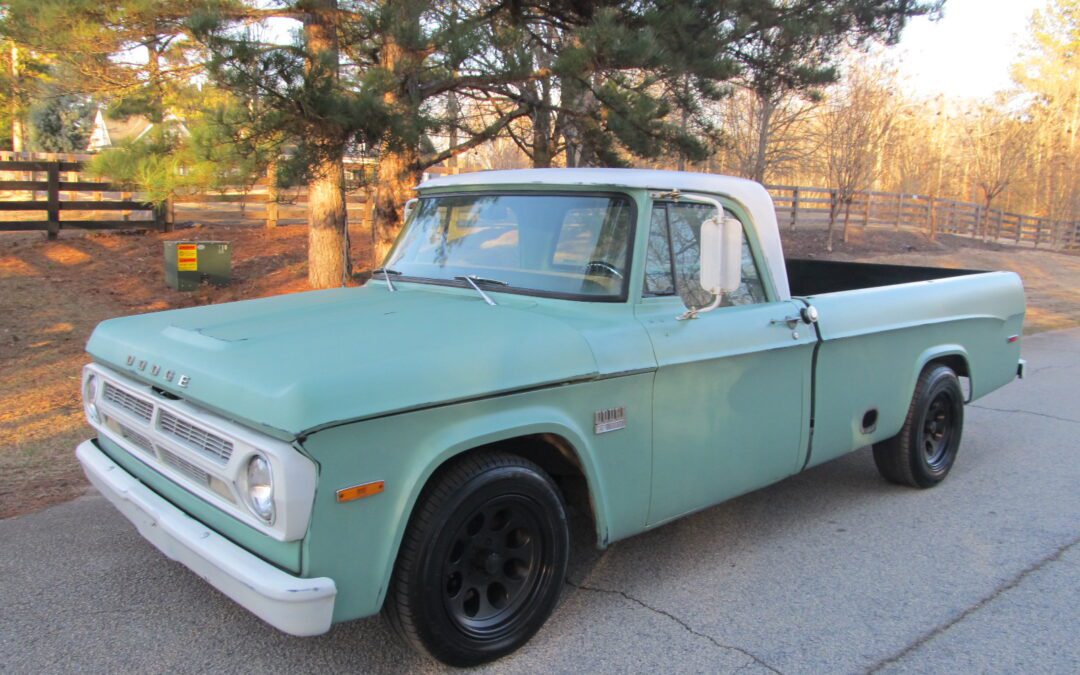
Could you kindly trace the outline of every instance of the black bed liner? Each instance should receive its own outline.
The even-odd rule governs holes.
[[[793,296],[806,296],[939,279],[983,273],[979,270],[975,270],[851,262],[803,259],[787,259],[785,263],[789,279],[790,291]]]

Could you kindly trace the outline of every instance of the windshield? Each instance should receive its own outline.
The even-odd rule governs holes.
[[[632,235],[633,209],[629,197],[617,195],[573,194],[536,194],[485,194],[423,197],[384,266],[405,278],[466,284],[454,277],[472,276],[488,291],[526,292],[541,295],[572,296],[582,299],[624,299],[629,275],[629,242]]]

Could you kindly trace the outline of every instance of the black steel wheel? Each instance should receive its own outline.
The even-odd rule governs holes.
[[[526,642],[547,619],[555,605],[564,582],[569,544],[564,502],[556,486],[540,467],[519,457],[501,452],[468,456],[436,474],[419,501],[403,541],[384,608],[389,623],[407,643],[450,665],[467,666],[487,662],[509,653]]]
[[[522,618],[521,607],[530,603],[542,587],[545,575],[551,574],[550,558],[554,534],[545,524],[541,505],[522,495],[508,494],[495,497],[468,515],[453,537],[443,564],[443,573],[446,581],[443,596],[445,608],[455,624],[463,633],[479,639],[505,630],[507,624]]]
[[[964,398],[957,376],[950,368],[941,364],[930,364],[920,375],[903,427],[895,437],[874,445],[873,450],[875,462],[881,474],[890,482],[922,488],[932,487],[944,480],[955,462],[962,435]]]
[[[942,389],[931,401],[924,417],[922,432],[920,440],[927,467],[933,471],[940,471],[948,459],[952,436],[956,433],[954,417],[958,407],[957,402],[953,399],[952,392],[947,389]]]

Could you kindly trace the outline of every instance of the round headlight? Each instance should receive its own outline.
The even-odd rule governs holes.
[[[261,455],[254,455],[247,464],[246,480],[249,506],[255,514],[268,523],[272,522],[274,515],[273,492],[273,479],[270,463]]]
[[[91,373],[85,380],[83,391],[83,398],[87,414],[91,422],[96,423],[101,423],[100,415],[96,405],[97,389],[97,377]]]

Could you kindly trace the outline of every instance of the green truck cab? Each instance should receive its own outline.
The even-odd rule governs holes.
[[[946,477],[960,445],[964,405],[1024,374],[1019,345],[1026,303],[1017,274],[784,259],[772,201],[762,186],[745,180],[694,173],[607,169],[487,171],[434,179],[420,185],[405,227],[381,269],[363,286],[154,313],[105,321],[92,333],[82,383],[87,417],[98,433],[76,451],[90,481],[160,550],[275,627],[294,635],[320,635],[334,624],[382,612],[406,642],[450,664],[467,665],[498,658],[528,641],[554,609],[567,572],[568,510],[590,516],[600,547],[777,481],[867,445],[886,480],[928,488]]]

